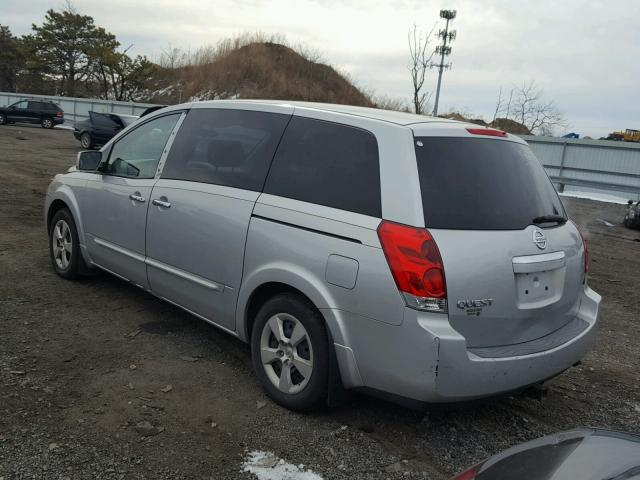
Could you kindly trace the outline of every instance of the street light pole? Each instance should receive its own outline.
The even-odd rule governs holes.
[[[443,39],[443,44],[436,47],[436,54],[440,55],[440,64],[431,64],[431,67],[438,67],[438,78],[435,101],[434,105],[433,116],[437,116],[440,92],[442,79],[442,75],[444,70],[451,67],[451,64],[444,64],[445,57],[451,54],[451,46],[447,45],[448,40],[450,44],[455,39],[456,35],[456,31],[454,30],[450,32],[448,31],[449,24],[456,16],[456,10],[440,10],[440,17],[446,19],[445,29],[439,31],[438,36]]]

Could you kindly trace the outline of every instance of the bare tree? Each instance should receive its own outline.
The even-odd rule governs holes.
[[[187,56],[180,48],[174,47],[170,44],[169,44],[167,49],[162,51],[160,55],[159,63],[161,67],[169,69],[173,69],[185,66],[185,60]]]
[[[375,107],[380,109],[406,112],[410,112],[409,106],[404,99],[386,96],[387,95],[370,95],[370,96]]]
[[[422,114],[425,110],[425,106],[429,97],[428,93],[422,91],[424,84],[427,70],[434,52],[433,50],[428,51],[428,47],[435,28],[435,24],[427,35],[424,35],[418,31],[417,25],[415,23],[408,33],[408,40],[410,57],[408,67],[411,75],[413,86],[413,104],[415,113]]]
[[[495,121],[499,116],[516,121],[528,128],[532,133],[543,134],[550,134],[558,127],[565,127],[567,122],[553,100],[547,101],[543,99],[543,90],[536,85],[534,81],[529,82],[524,82],[519,86],[513,86],[510,91],[508,101],[503,105],[502,87],[500,88],[492,121]]]

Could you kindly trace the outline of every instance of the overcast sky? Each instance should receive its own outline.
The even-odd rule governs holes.
[[[376,93],[410,100],[411,84],[407,68],[407,31],[414,22],[422,29],[429,30],[439,18],[440,8],[456,9],[458,14],[453,23],[457,36],[450,59],[454,68],[444,74],[439,112],[454,110],[491,118],[499,86],[509,89],[512,84],[533,80],[543,89],[546,98],[555,100],[570,124],[569,131],[597,137],[625,128],[640,128],[640,0],[583,1],[497,0],[407,0],[380,2],[360,0],[293,0],[289,1],[229,0],[74,0],[74,4],[81,13],[93,16],[96,23],[115,34],[123,45],[134,44],[132,51],[155,58],[170,46],[191,50],[244,32],[283,33],[291,44],[299,42],[319,51],[327,62],[348,73],[357,84]],[[7,24],[16,35],[28,33],[32,23],[41,24],[47,8],[62,9],[63,0],[0,0],[0,24]],[[429,90],[435,90],[437,76],[434,69],[427,80]]]

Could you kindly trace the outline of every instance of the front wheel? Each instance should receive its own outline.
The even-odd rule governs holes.
[[[49,239],[49,247],[52,264],[55,271],[58,275],[66,279],[73,279],[79,277],[84,265],[82,255],[80,251],[77,229],[73,218],[69,210],[65,208],[56,212],[50,224]]]
[[[41,120],[41,124],[42,128],[49,129],[53,128],[54,125],[52,120],[49,118],[45,118]]]
[[[322,316],[308,300],[294,294],[286,293],[277,296],[266,302],[258,312],[253,326],[251,340],[252,359],[255,371],[268,396],[277,403],[292,410],[307,411],[320,407],[326,402],[327,396],[329,361],[328,338]]]
[[[7,118],[5,114],[0,113],[0,125],[5,125],[7,122]]]

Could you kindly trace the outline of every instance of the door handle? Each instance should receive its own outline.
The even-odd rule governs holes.
[[[134,193],[129,195],[129,198],[134,201],[136,202],[143,203],[146,201],[145,197],[141,196],[140,192],[136,192]]]
[[[153,199],[152,202],[155,205],[164,208],[169,208],[171,207],[171,203],[167,201],[166,197],[161,197],[161,199]]]

